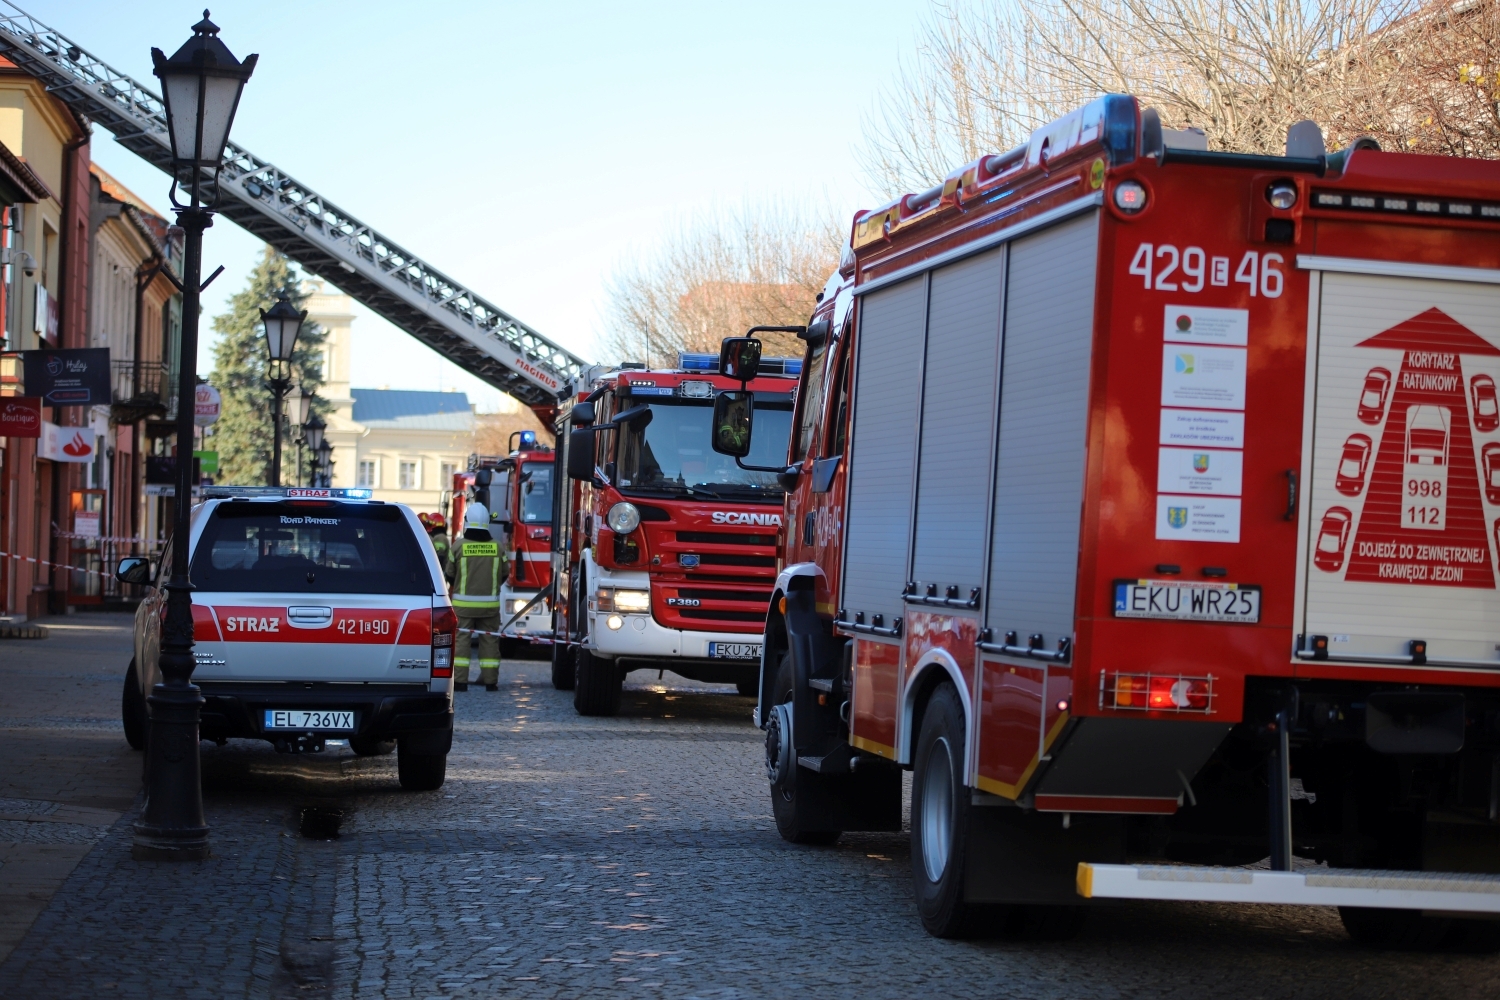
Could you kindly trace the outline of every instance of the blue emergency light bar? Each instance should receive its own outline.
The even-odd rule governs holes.
[[[373,490],[368,488],[294,487],[215,486],[202,487],[200,495],[204,499],[247,498],[334,499],[366,500],[373,498]]]
[[[802,369],[802,358],[761,357],[759,368],[759,375],[774,375],[799,376]],[[678,368],[686,371],[718,373],[719,356],[715,354],[681,352],[679,356]]]
[[[537,440],[535,432],[531,430],[524,430],[520,432],[520,443],[523,448],[528,448],[535,445]]]

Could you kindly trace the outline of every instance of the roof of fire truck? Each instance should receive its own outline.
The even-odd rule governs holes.
[[[693,395],[688,392],[678,392],[680,387],[696,384],[703,387],[698,392],[706,398],[711,397],[717,384],[713,379],[738,385],[738,381],[718,374],[719,355],[711,353],[679,352],[677,367],[649,368],[643,364],[626,362],[612,367],[599,366],[585,371],[576,384],[578,399],[585,398],[597,390],[605,380],[617,380],[630,386],[633,395]],[[794,379],[801,375],[802,358],[761,357],[759,372],[751,385],[765,378]]]
[[[1500,199],[1494,191],[1495,162],[1470,158],[1403,153],[1355,156],[1355,152],[1381,153],[1378,143],[1366,136],[1333,153],[1323,151],[1321,131],[1303,132],[1299,141],[1289,137],[1288,156],[1206,150],[1200,133],[1196,149],[1181,145],[1182,134],[1163,129],[1155,109],[1142,109],[1133,95],[1108,94],[1035,130],[1027,142],[1006,153],[982,156],[952,171],[942,182],[924,191],[906,194],[881,207],[856,212],[839,272],[846,278],[854,273],[855,253],[880,251],[896,234],[923,228],[924,224],[984,208],[990,218],[1018,205],[1020,194],[1036,196],[1070,166],[1076,170],[1091,156],[1104,155],[1086,180],[1096,192],[1103,188],[1107,170],[1149,159],[1159,165],[1176,164],[1237,168],[1315,176],[1314,185],[1361,189],[1354,194],[1314,189],[1297,213],[1359,214],[1463,226],[1500,223]],[[1437,199],[1415,197],[1415,189]]]

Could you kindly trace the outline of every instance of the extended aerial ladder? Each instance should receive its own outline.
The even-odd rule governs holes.
[[[279,168],[231,141],[226,148],[220,180],[222,195],[217,211],[315,274],[322,277],[460,367],[528,405],[548,424],[563,393],[587,363],[373,229]],[[0,53],[46,86],[49,92],[77,113],[109,130],[121,144],[169,174],[172,170],[165,109],[159,94],[112,67],[8,1],[2,0],[14,13],[0,9]]]

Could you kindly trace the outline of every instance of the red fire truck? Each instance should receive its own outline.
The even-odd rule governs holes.
[[[1292,127],[1286,156],[1210,152],[1125,96],[1108,96],[1038,130],[1023,147],[964,165],[932,189],[855,216],[850,246],[813,319],[797,398],[780,569],[770,600],[758,711],[779,832],[794,842],[829,842],[845,830],[899,830],[902,768],[913,770],[910,824],[915,894],[923,924],[937,936],[961,933],[986,904],[1060,929],[1100,898],[1139,898],[1337,905],[1352,936],[1378,946],[1463,937],[1497,944],[1499,926],[1500,872],[1500,494],[1480,488],[1482,459],[1500,438],[1485,408],[1500,367],[1500,164],[1386,152],[1367,139],[1330,154],[1312,122]],[[725,341],[730,364],[747,342]]]
[[[718,455],[710,448],[709,427],[716,396],[740,384],[718,375],[716,355],[682,354],[677,369],[630,367],[588,373],[559,419],[565,485],[556,491],[554,573],[558,583],[552,680],[557,689],[573,689],[580,714],[609,716],[618,710],[624,673],[641,667],[666,668],[694,680],[736,684],[746,696],[757,692],[765,609],[777,569],[776,534],[781,524],[784,491],[776,475],[783,467],[799,359],[766,359],[753,386],[761,403],[762,425],[748,463]]]
[[[455,542],[462,535],[464,507],[474,498],[484,502],[491,515],[492,531],[503,532],[510,566],[500,592],[500,609],[504,634],[502,645],[505,656],[518,656],[534,646],[533,640],[551,639],[551,601],[545,592],[552,579],[551,554],[554,452],[550,447],[538,443],[534,430],[514,432],[507,457],[471,455],[468,469],[455,474],[452,489],[450,528]]]

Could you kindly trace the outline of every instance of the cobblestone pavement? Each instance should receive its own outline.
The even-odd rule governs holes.
[[[435,793],[405,794],[396,786],[394,757],[358,758],[343,749],[292,759],[250,742],[205,749],[205,785],[215,856],[201,865],[138,864],[129,860],[129,816],[116,825],[81,864],[0,972],[0,997],[520,997],[988,997],[1492,997],[1500,995],[1500,957],[1376,953],[1354,948],[1331,910],[1142,904],[1095,911],[1077,940],[938,942],[921,931],[910,896],[907,842],[902,835],[847,835],[835,848],[802,848],[781,842],[771,821],[749,698],[635,673],[618,719],[580,719],[567,694],[551,690],[544,663],[507,662],[499,694],[475,688],[459,696],[459,727],[446,785]],[[323,842],[298,836],[307,809],[342,812],[341,837]]]

